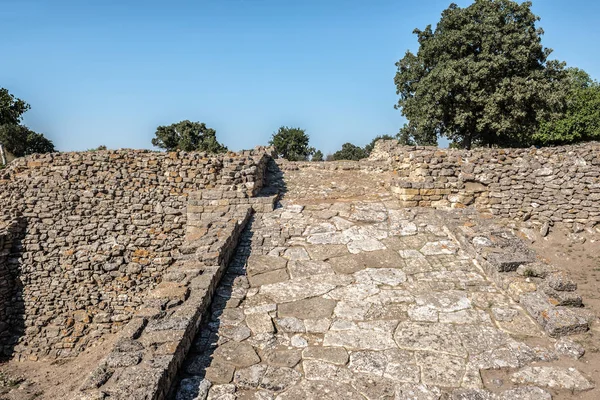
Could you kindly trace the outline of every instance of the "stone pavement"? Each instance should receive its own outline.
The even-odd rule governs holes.
[[[402,208],[391,199],[338,201],[296,201],[288,196],[274,212],[256,214],[243,233],[235,255],[213,299],[210,316],[206,318],[187,358],[172,397],[177,400],[200,399],[488,399],[549,399],[557,390],[572,393],[593,388],[593,383],[575,369],[557,366],[551,361],[580,357],[582,351],[571,341],[549,339],[523,309],[497,288],[451,236],[436,210]],[[486,378],[486,372],[500,369],[510,372],[505,380]]]

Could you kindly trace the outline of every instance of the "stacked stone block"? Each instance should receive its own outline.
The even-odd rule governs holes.
[[[131,320],[119,334],[115,346],[83,384],[78,398],[153,399],[164,399],[195,337],[218,284],[235,250],[240,235],[254,209],[265,211],[272,210],[277,196],[249,198],[234,196],[229,192],[207,190],[190,194],[187,207],[187,221],[185,239],[176,262],[166,270],[162,281],[146,298]]]
[[[26,226],[16,264],[18,276],[23,285],[21,292],[10,298],[3,295],[2,302],[23,301],[23,307],[10,307],[17,314],[9,318],[23,321],[25,334],[15,332],[12,340],[19,340],[13,351],[17,360],[74,356],[108,332],[117,332],[143,303],[145,295],[157,285],[168,268],[179,255],[184,240],[187,217],[185,210],[189,193],[202,190],[216,191],[233,200],[247,198],[257,193],[262,185],[262,175],[269,157],[269,149],[260,148],[251,152],[210,155],[202,153],[164,153],[126,150],[36,155],[16,160],[0,174],[0,216],[21,215]]]
[[[368,162],[388,163],[396,171],[397,177],[391,184],[391,190],[404,205],[443,208],[449,207],[458,208],[473,206],[501,217],[528,219],[551,223],[560,222],[571,226],[575,224],[594,225],[600,223],[600,143],[596,142],[560,147],[516,149],[484,149],[464,150],[401,146],[395,141],[378,141]]]

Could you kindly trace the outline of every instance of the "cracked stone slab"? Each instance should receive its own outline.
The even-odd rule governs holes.
[[[596,386],[574,368],[547,367],[533,366],[528,366],[513,374],[511,380],[516,383],[523,384],[529,384],[557,389],[562,389],[578,391],[583,391],[592,389]]]
[[[337,381],[321,380],[302,380],[297,384],[288,389],[287,391],[277,396],[275,400],[296,400],[300,399],[313,400],[364,400],[363,396],[359,394],[356,390],[349,385]]]
[[[405,321],[399,324],[394,333],[394,338],[398,346],[403,349],[427,351],[442,352],[458,356],[465,356],[467,352],[454,326],[446,324]]]
[[[349,358],[348,353],[345,348],[341,347],[331,347],[315,346],[305,348],[302,352],[302,358],[308,360],[318,360],[337,365],[344,365],[348,362]]]
[[[288,268],[291,278],[293,279],[305,277],[309,277],[315,275],[333,275],[334,271],[330,264],[324,261],[319,261],[302,260],[298,261],[292,261],[288,264]]]
[[[263,273],[279,269],[285,268],[287,264],[287,260],[281,257],[260,255],[251,255],[247,261],[247,271],[249,276]]]
[[[277,307],[277,313],[279,317],[293,317],[305,320],[309,319],[314,320],[318,320],[323,318],[327,318],[331,316],[336,305],[336,301],[322,297],[315,297],[311,298],[296,301],[280,304]]]
[[[339,331],[330,331],[324,334],[323,346],[334,346],[367,350],[384,350],[394,348],[396,345],[393,339],[391,332],[380,331],[372,329],[357,328]]]
[[[460,387],[466,368],[466,363],[465,358],[442,353],[424,352],[416,352],[417,364],[421,367],[423,383],[431,385],[446,387]]]
[[[397,286],[407,281],[406,275],[401,269],[387,268],[368,268],[364,270],[356,272],[354,275],[356,281],[363,283],[371,282],[377,285],[381,284],[391,286]]]
[[[357,254],[361,252],[369,252],[386,249],[385,245],[378,240],[374,238],[370,237],[364,237],[366,238],[350,241],[347,245],[348,251],[353,254]]]
[[[309,277],[300,278],[273,284],[265,285],[260,288],[260,293],[264,294],[277,303],[285,303],[304,299],[322,295],[332,290],[338,286],[350,283],[351,278],[337,275],[317,275]]]

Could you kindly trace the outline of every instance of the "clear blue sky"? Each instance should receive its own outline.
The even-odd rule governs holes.
[[[407,49],[416,50],[417,44],[412,29],[436,23],[451,0],[404,1],[400,0],[202,0],[193,1],[72,0],[0,0],[0,85],[32,105],[24,120],[25,124],[52,139],[59,150],[82,150],[103,144],[111,148],[149,148],[156,127],[186,119],[203,122],[217,130],[218,139],[234,151],[267,143],[272,133],[281,125],[299,126],[307,130],[312,145],[328,153],[338,149],[347,141],[363,146],[378,134],[395,134],[404,122],[399,111],[392,108],[397,99],[393,82],[395,63]],[[595,78],[600,78],[600,3],[596,0],[533,0],[533,11],[542,17],[540,24],[546,31],[542,44],[555,50],[552,56],[586,70]],[[472,1],[458,0],[459,6],[468,6]]]

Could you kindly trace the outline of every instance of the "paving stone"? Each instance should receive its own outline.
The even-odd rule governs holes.
[[[441,400],[442,393],[440,389],[434,386],[430,386],[423,384],[402,383],[396,386],[396,393],[395,400]]]
[[[465,358],[442,353],[424,352],[416,352],[416,356],[417,364],[421,367],[423,383],[445,387],[460,387],[466,368]]]
[[[207,400],[230,400],[229,396],[233,396],[231,399],[235,399],[234,395],[236,388],[234,384],[221,384],[219,385],[212,385],[209,391],[208,395]]]
[[[254,275],[249,277],[249,280],[252,287],[258,287],[264,285],[287,281],[289,279],[287,271],[284,269],[279,269],[277,270],[271,271],[259,274]]]
[[[294,279],[284,282],[266,285],[262,286],[260,290],[262,294],[266,295],[278,303],[285,303],[322,295],[332,290],[337,286],[347,284],[350,279],[344,280],[341,276],[321,275],[314,275],[316,276]]]
[[[311,235],[307,237],[307,242],[312,244],[325,245],[345,245],[350,242],[350,238],[340,232],[334,233],[320,233]]]
[[[247,326],[243,325],[233,326],[226,325],[219,327],[219,334],[225,337],[235,341],[240,342],[248,338],[251,334],[251,330]]]
[[[325,346],[339,346],[348,348],[370,350],[383,350],[393,348],[395,347],[395,343],[392,337],[392,332],[387,332],[368,329],[356,328],[342,331],[330,331],[325,334],[323,344]]]
[[[493,393],[486,390],[480,389],[474,389],[460,389],[453,391],[451,396],[451,400],[497,400],[497,396]]]
[[[529,384],[547,387],[555,389],[563,389],[577,391],[581,391],[593,389],[595,385],[582,375],[579,371],[574,368],[548,367],[528,366],[513,374],[511,380],[516,383],[523,384]]]
[[[277,308],[277,315],[280,317],[293,317],[301,319],[317,319],[331,317],[337,301],[320,297],[311,298],[287,303],[279,304]]]
[[[331,265],[324,261],[309,261],[303,260],[301,261],[292,261],[288,264],[288,268],[290,275],[292,279],[312,276],[315,275],[333,275],[334,271]]]
[[[249,389],[258,387],[267,369],[267,365],[263,364],[256,364],[246,368],[236,369],[234,377],[234,382],[237,387],[244,389]]]
[[[214,384],[222,384],[229,383],[233,380],[234,368],[231,364],[215,359],[210,364],[205,371],[205,378]]]
[[[408,316],[412,321],[419,322],[438,322],[438,311],[433,308],[426,306],[409,305],[408,310]]]
[[[366,264],[365,260],[361,257],[352,254],[348,254],[344,256],[334,257],[329,259],[328,262],[332,267],[335,272],[339,274],[352,274],[365,268],[366,268]]]
[[[293,333],[304,332],[307,330],[306,329],[303,321],[294,317],[285,317],[281,318],[275,318],[275,322],[279,330],[283,332],[289,332]]]
[[[255,334],[270,333],[274,332],[274,328],[271,317],[265,313],[254,313],[246,316],[246,323],[251,331]]]
[[[347,368],[315,359],[306,359],[308,360],[303,360],[302,365],[304,373],[304,377],[308,380],[329,380],[338,382],[349,383],[353,380],[353,375]]]
[[[439,322],[443,323],[466,324],[470,324],[493,325],[490,316],[485,312],[481,310],[475,310],[469,309],[450,313],[439,313]]]
[[[398,346],[403,349],[414,350],[443,352],[458,356],[465,356],[467,352],[463,346],[459,336],[455,329],[452,325],[436,323],[426,323],[420,322],[404,321],[399,324],[394,334],[394,338]]]
[[[359,374],[355,374],[354,379],[351,383],[352,387],[354,388],[368,400],[372,400],[387,399],[391,400],[395,398],[395,394],[396,390],[395,386],[395,382],[382,378],[371,375]]]
[[[378,240],[374,238],[370,237],[366,237],[364,238],[350,241],[347,245],[349,252],[353,254],[357,254],[361,252],[370,252],[385,249],[385,245]]]
[[[267,364],[280,367],[285,367],[292,368],[296,366],[302,358],[303,351],[296,349],[290,349],[286,347],[281,346],[273,349],[266,350],[263,355],[263,359]]]
[[[323,298],[332,299],[340,301],[361,301],[376,295],[381,291],[376,284],[372,280],[368,273],[365,277],[361,275],[357,276],[355,275],[357,283],[337,288],[324,295]]]
[[[304,323],[307,333],[323,333],[327,331],[331,325],[331,320],[327,318],[322,318],[320,319],[304,319]]]
[[[332,233],[337,231],[335,230],[338,230],[334,224],[327,222],[325,223],[320,223],[308,226],[304,232],[303,231],[303,236],[308,236],[312,234],[325,233]]]
[[[302,375],[293,369],[286,367],[280,367],[269,365],[260,384],[260,388],[275,392],[280,392],[295,384],[299,381]]]
[[[441,292],[435,292],[417,296],[415,299],[416,305],[421,306],[425,306],[437,311],[447,313],[463,310],[471,308],[471,303],[465,292],[457,291],[445,291]]]
[[[279,269],[285,268],[287,264],[287,260],[285,258],[279,257],[260,255],[252,255],[248,258],[247,265],[247,271],[249,276],[255,275]]]
[[[357,282],[365,283],[370,282],[377,285],[381,284],[391,286],[397,286],[407,281],[406,275],[401,269],[387,268],[368,268],[353,274]]]
[[[277,396],[275,400],[295,400],[299,399],[314,400],[364,400],[363,396],[359,394],[356,390],[349,385],[337,381],[325,380],[301,380],[298,384],[294,385],[285,392]]]
[[[232,340],[217,347],[213,355],[215,359],[221,359],[224,361],[237,367],[247,367],[259,363],[260,359],[253,347],[245,343],[239,343]]]
[[[311,245],[305,246],[312,260],[319,261],[328,260],[332,258],[347,255],[348,251],[346,246],[341,244],[337,245]]]
[[[382,377],[386,369],[387,362],[387,358],[383,352],[371,351],[353,351],[350,355],[350,361],[348,367],[351,371],[361,373]]]
[[[311,259],[307,251],[302,247],[289,247],[291,248],[287,248],[284,252],[283,257],[286,258],[291,261],[303,260],[307,260]]]
[[[332,347],[313,346],[305,348],[302,352],[302,358],[308,360],[318,360],[323,361],[327,363],[338,365],[344,365],[348,362],[349,358],[348,352],[342,347]]]

